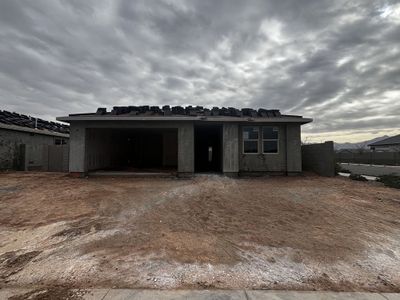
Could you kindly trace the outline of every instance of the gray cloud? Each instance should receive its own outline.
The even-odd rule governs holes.
[[[51,118],[69,113],[94,111],[97,107],[130,104],[167,104],[280,108],[283,112],[299,114],[315,118],[315,122],[303,128],[307,134],[331,134],[335,132],[353,132],[377,129],[398,128],[400,109],[400,1],[360,0],[356,1],[300,0],[265,1],[211,0],[192,1],[174,0],[152,1],[98,1],[46,0],[28,1],[2,0],[0,4],[0,101],[4,109]]]

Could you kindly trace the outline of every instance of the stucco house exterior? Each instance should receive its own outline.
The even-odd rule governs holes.
[[[42,163],[42,147],[53,145],[64,145],[68,143],[69,137],[69,126],[64,124],[47,121],[42,119],[3,110],[0,110],[0,170],[33,170]]]
[[[173,172],[181,176],[191,175],[198,172],[216,172],[234,176],[242,174],[270,174],[293,175],[302,172],[301,151],[301,125],[311,122],[311,119],[298,116],[281,114],[278,110],[255,109],[214,108],[169,106],[128,106],[124,107],[114,107],[110,113],[104,108],[99,108],[96,113],[76,114],[57,118],[57,120],[70,123],[70,149],[69,172],[79,176],[99,170],[138,172],[164,171]]]
[[[372,151],[381,152],[399,152],[400,150],[400,134],[395,136],[394,136],[372,143],[368,145]]]

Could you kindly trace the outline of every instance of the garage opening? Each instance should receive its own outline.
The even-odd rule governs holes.
[[[194,129],[195,153],[195,172],[222,172],[222,125],[197,125]]]
[[[177,129],[88,129],[87,134],[87,155],[86,162],[88,167],[88,171],[108,171],[129,172],[152,173],[173,173],[177,171]]]

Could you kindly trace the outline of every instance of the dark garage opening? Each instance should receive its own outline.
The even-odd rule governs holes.
[[[194,127],[195,155],[195,172],[222,172],[222,125],[199,125]]]
[[[101,170],[108,171],[135,172],[177,172],[177,129],[88,129],[87,136],[87,163],[89,171]]]

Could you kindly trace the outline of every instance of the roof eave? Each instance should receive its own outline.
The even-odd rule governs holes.
[[[216,122],[250,122],[273,123],[296,123],[305,124],[309,123],[314,120],[310,118],[284,117],[266,118],[238,117],[210,116],[177,116],[165,117],[161,116],[149,117],[127,116],[88,116],[83,115],[81,116],[71,116],[57,117],[56,120],[69,123],[77,121],[193,121]]]
[[[15,125],[11,125],[0,123],[0,129],[2,129],[18,131],[24,132],[37,134],[44,135],[53,136],[58,137],[69,138],[69,134],[66,134],[52,131],[44,129],[37,129],[19,126]]]

